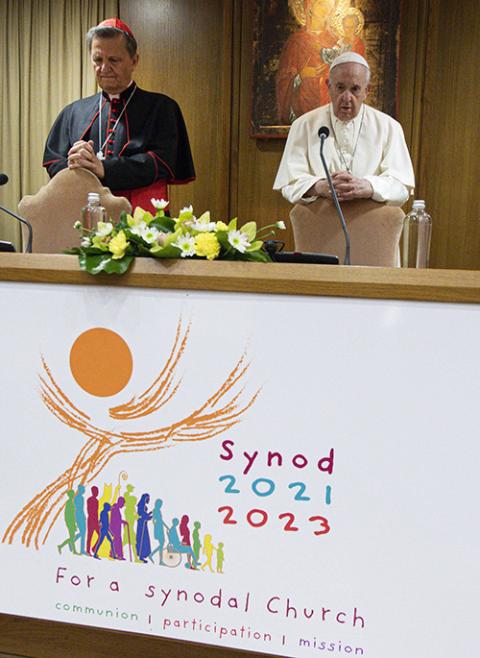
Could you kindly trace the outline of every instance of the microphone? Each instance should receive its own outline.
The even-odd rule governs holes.
[[[26,226],[28,230],[28,239],[26,247],[26,253],[32,253],[32,242],[33,236],[32,227],[30,223],[25,219],[16,214],[4,207],[0,205],[0,209],[20,222]]]
[[[9,180],[7,175],[2,173],[0,173],[0,186],[1,186],[7,183],[8,181]]]
[[[350,237],[343,214],[338,199],[335,188],[334,188],[328,168],[323,154],[323,150],[325,139],[329,136],[330,132],[329,128],[326,126],[322,126],[318,131],[318,135],[320,139],[320,156],[324,170],[329,186],[333,201],[337,211],[345,238],[345,248],[344,265],[350,265]]]

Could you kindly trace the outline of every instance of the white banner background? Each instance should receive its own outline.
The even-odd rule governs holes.
[[[13,544],[0,543],[1,612],[159,635],[289,656],[312,656],[327,652],[383,658],[471,658],[479,653],[476,627],[480,578],[478,511],[478,337],[480,333],[479,306],[263,295],[0,283],[2,313],[1,424],[1,473],[0,533],[34,495],[71,465],[85,439],[52,416],[41,401],[39,381],[42,354],[63,391],[102,428],[131,431],[162,426],[187,415],[214,393],[245,350],[251,366],[243,383],[245,400],[261,387],[259,398],[234,429],[205,442],[177,444],[160,452],[116,456],[91,484],[117,483],[120,472],[126,471],[137,496],[150,492],[150,511],[157,497],[163,500],[164,521],[186,514],[225,548],[224,574],[73,556],[66,547],[60,556],[56,547],[67,535],[62,513],[41,550],[22,546],[19,534]],[[126,389],[113,398],[97,398],[80,389],[69,370],[69,351],[77,336],[95,326],[117,331],[129,344],[134,360],[133,375]],[[179,370],[183,381],[178,395],[156,414],[137,421],[113,421],[104,411],[143,391],[157,376],[169,354],[180,315],[192,330]],[[256,478],[269,478],[276,486],[271,496],[258,497],[251,488]],[[261,528],[250,527],[245,516],[256,507],[268,512],[268,522]],[[316,514],[327,518],[332,531],[318,537],[312,533],[321,526],[307,520]],[[315,465],[334,448],[333,474],[321,472]],[[298,532],[285,532],[279,513],[294,513]],[[303,481],[309,501],[296,501],[289,483]],[[237,525],[225,525],[219,506],[231,505]],[[239,493],[229,495],[219,477],[231,473]],[[268,450],[282,453],[283,466],[267,466]],[[301,453],[309,462],[303,469],[294,466],[291,459]],[[259,452],[247,475],[245,453]],[[232,441],[233,458],[225,461],[224,440]],[[331,486],[331,504],[326,504],[326,487]]]

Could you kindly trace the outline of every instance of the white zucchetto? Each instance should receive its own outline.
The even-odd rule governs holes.
[[[341,64],[354,63],[360,64],[370,70],[368,63],[363,56],[357,53],[353,52],[348,52],[340,55],[334,59],[330,66],[330,72],[335,67]]]

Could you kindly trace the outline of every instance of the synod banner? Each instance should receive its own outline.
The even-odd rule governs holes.
[[[375,658],[467,658],[478,654],[477,624],[480,559],[478,418],[480,309],[476,306],[428,303],[35,284],[2,282],[1,450],[0,547],[0,612],[259,651],[278,656],[348,655]]]

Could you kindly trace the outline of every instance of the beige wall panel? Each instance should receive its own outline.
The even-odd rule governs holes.
[[[166,93],[180,104],[188,128],[196,169],[197,181],[186,185],[172,186],[170,190],[172,211],[177,212],[184,205],[192,203],[197,213],[210,209],[216,219],[225,218],[228,212],[230,168],[231,82],[233,2],[217,0],[120,0],[120,17],[129,24],[139,43],[140,61],[135,78],[139,85],[148,90]]]
[[[439,2],[430,2],[429,23],[426,34],[426,60],[421,129],[420,163],[418,172],[420,198],[425,198],[433,218],[433,232],[431,262],[433,267],[449,268],[480,269],[480,195],[479,191],[480,169],[480,129],[478,96],[480,87],[479,49],[480,43],[480,14],[477,0],[466,0],[454,3],[443,0]]]
[[[416,176],[416,182],[418,187],[419,153],[420,151],[425,63],[426,55],[426,41],[425,36],[428,26],[428,0],[403,0],[401,8],[401,22],[399,52],[398,98],[397,105],[398,113],[397,117],[404,129],[405,137],[409,147]]]

